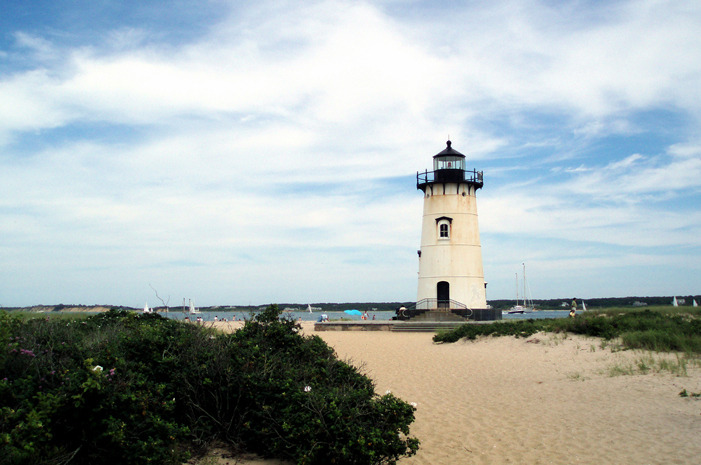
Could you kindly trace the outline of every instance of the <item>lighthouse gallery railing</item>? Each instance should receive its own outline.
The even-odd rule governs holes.
[[[476,184],[480,189],[483,185],[483,171],[471,170],[437,170],[441,173],[450,172],[450,182],[464,182]],[[427,170],[423,172],[417,172],[417,189],[419,189],[427,184],[436,182],[436,175],[437,171],[427,171]],[[462,176],[459,175],[458,171],[462,171]]]

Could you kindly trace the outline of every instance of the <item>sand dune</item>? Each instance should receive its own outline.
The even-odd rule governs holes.
[[[701,370],[693,367],[684,378],[665,373],[610,376],[611,367],[626,367],[642,357],[642,352],[615,352],[601,347],[600,339],[539,334],[527,340],[507,337],[451,344],[433,344],[431,333],[353,332],[314,332],[312,323],[304,323],[306,334],[317,334],[333,347],[341,358],[350,360],[374,380],[379,394],[389,390],[406,401],[416,403],[418,411],[411,432],[422,441],[417,456],[400,461],[404,465],[425,464],[440,465],[464,464],[698,464],[701,456],[701,400],[679,397],[679,391],[701,392]]]

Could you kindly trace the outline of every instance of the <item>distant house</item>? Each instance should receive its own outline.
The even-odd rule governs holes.
[[[632,306],[637,307],[641,307],[649,305],[646,302],[636,301],[634,302],[633,302]]]

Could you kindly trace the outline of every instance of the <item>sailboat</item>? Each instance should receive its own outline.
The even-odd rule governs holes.
[[[587,310],[585,302],[582,299],[582,311],[586,311]]]
[[[674,307],[678,307],[678,302],[676,296],[673,297],[672,306]]]
[[[693,299],[692,302],[692,306],[694,307],[698,307],[698,305],[695,299]]]
[[[192,314],[199,314],[200,312],[201,311],[196,308],[193,300],[189,299],[189,313]]]
[[[309,303],[307,309],[309,313],[313,313],[313,312],[312,308],[310,304]]]
[[[518,273],[515,274],[516,280],[516,304],[507,311],[506,313],[511,314],[522,314],[526,311],[525,310],[524,306],[519,303],[519,284]]]
[[[523,263],[523,299],[522,304],[519,303],[519,284],[518,273],[516,273],[516,304],[507,311],[508,314],[517,314],[530,313],[534,311],[534,307],[531,299],[527,295],[527,285],[526,276],[525,263]]]
[[[143,313],[152,313],[153,311],[153,309],[149,308],[148,303],[146,303],[143,310]]]

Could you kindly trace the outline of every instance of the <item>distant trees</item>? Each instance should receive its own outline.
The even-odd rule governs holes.
[[[588,309],[616,307],[639,307],[641,302],[650,306],[659,306],[670,305],[674,296],[665,296],[643,297],[637,296],[623,297],[593,298],[589,299],[584,296],[575,296],[581,304],[582,299],[584,300]],[[533,302],[537,308],[545,310],[559,310],[563,309],[562,303],[565,302],[569,306],[573,296],[554,299],[534,299]],[[514,300],[504,299],[487,301],[493,308],[505,310],[514,305]],[[676,296],[686,301],[685,305],[691,305],[694,298],[697,303],[701,303],[701,296]]]

